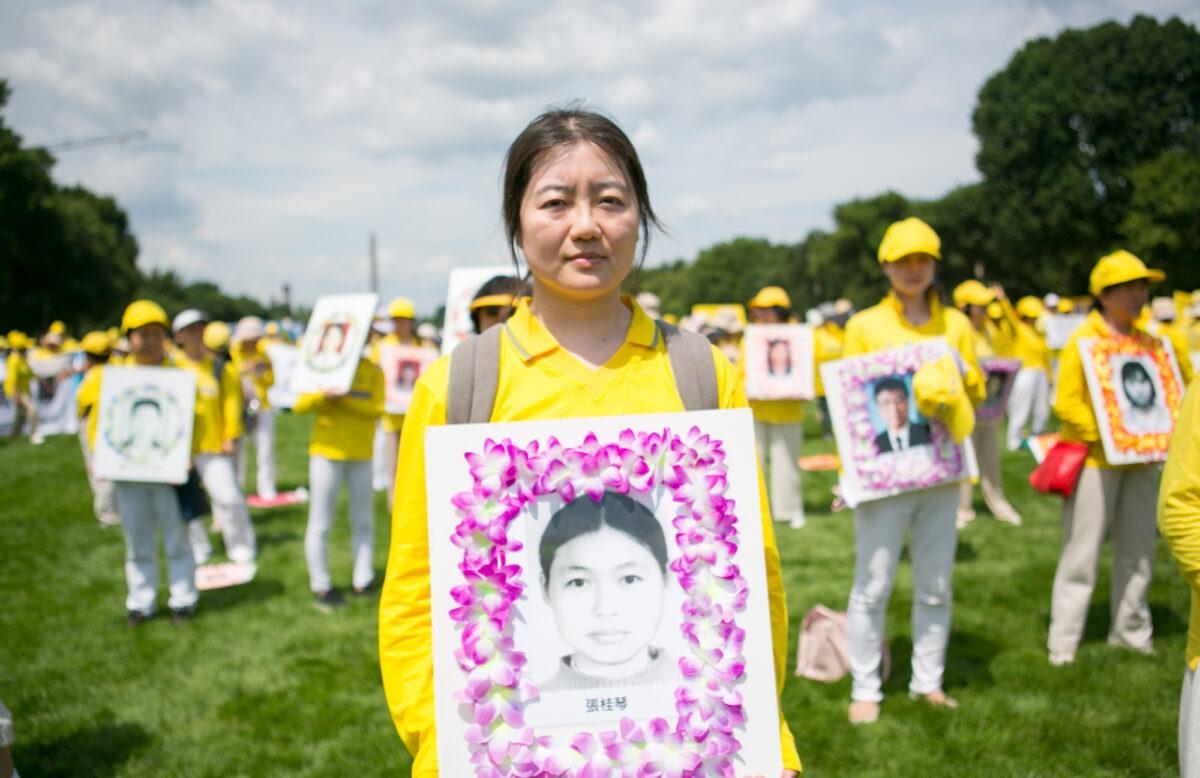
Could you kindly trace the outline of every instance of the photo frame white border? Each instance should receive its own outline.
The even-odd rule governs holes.
[[[195,405],[195,376],[190,370],[174,367],[140,366],[105,366],[103,370],[100,396],[97,408],[97,422],[93,466],[96,476],[117,481],[181,484],[185,482],[190,465]],[[179,424],[178,434],[162,461],[153,465],[130,462],[113,443],[111,425],[118,406],[126,401],[130,395],[154,396],[156,403],[165,397],[174,402]]]
[[[324,295],[317,299],[305,330],[304,338],[299,347],[299,355],[289,388],[297,394],[327,391],[345,392],[349,390],[371,328],[379,295],[371,293]],[[312,338],[319,337],[319,328],[332,316],[345,313],[349,315],[361,331],[349,345],[345,360],[332,370],[319,370],[310,364],[308,353]]]
[[[755,324],[746,326],[744,337],[744,349],[746,388],[748,398],[752,400],[807,400],[815,398],[815,376],[814,331],[812,327],[804,324],[789,323],[785,324]],[[773,339],[788,340],[794,378],[787,387],[784,382],[770,378],[761,371],[751,368],[766,359],[765,348],[768,341]]]

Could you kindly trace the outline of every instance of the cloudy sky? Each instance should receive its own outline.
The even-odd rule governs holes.
[[[382,294],[409,294],[428,312],[443,298],[448,269],[507,260],[498,212],[501,159],[508,142],[544,107],[580,97],[615,117],[633,138],[643,158],[656,208],[671,231],[651,244],[650,263],[690,256],[707,245],[742,234],[795,242],[812,228],[828,226],[834,203],[891,188],[913,196],[933,196],[977,178],[970,115],[978,87],[1028,39],[1139,13],[1200,21],[1200,5],[1184,0],[1053,0],[885,2],[628,0],[606,3],[452,0],[435,3],[384,1],[189,0],[180,2],[5,0],[0,6],[0,74],[14,91],[4,120],[35,145],[143,129],[145,141],[60,152],[56,177],[116,196],[132,216],[144,267],[164,267],[266,300],[288,282],[301,303],[325,292],[365,290],[368,233],[378,233]]]

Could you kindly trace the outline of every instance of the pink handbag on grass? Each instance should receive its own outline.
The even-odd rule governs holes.
[[[834,611],[823,605],[817,604],[805,615],[800,632],[795,676],[828,683],[840,681],[850,670],[850,657],[846,626],[847,614],[843,611]],[[886,679],[890,672],[890,653],[885,639],[883,646],[882,667],[882,677]]]

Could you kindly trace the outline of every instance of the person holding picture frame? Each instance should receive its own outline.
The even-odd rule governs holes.
[[[429,558],[424,451],[426,428],[452,421],[513,421],[680,411],[687,409],[747,407],[747,400],[736,370],[710,344],[652,320],[633,299],[621,295],[621,283],[644,258],[650,229],[657,225],[643,169],[632,142],[612,120],[578,105],[547,111],[526,127],[511,144],[506,155],[502,212],[514,264],[523,257],[532,280],[532,297],[520,299],[509,321],[457,346],[454,356],[498,344],[498,368],[479,381],[495,380],[494,391],[463,417],[456,418],[461,398],[450,385],[451,359],[444,356],[418,379],[401,438],[398,483],[388,567],[380,603],[380,659],[385,690],[396,729],[413,757],[413,778],[438,775],[432,676]],[[764,493],[762,518],[776,685],[782,689],[787,649],[787,613],[778,552]],[[801,767],[793,736],[780,714],[783,776],[794,776]],[[674,363],[667,339],[678,346],[681,362]],[[689,369],[688,381],[676,380],[675,367]]]
[[[1148,596],[1157,542],[1154,518],[1160,471],[1156,464],[1112,466],[1106,458],[1079,347],[1079,338],[1106,339],[1131,338],[1153,344],[1156,338],[1137,324],[1149,295],[1149,283],[1165,279],[1163,272],[1147,268],[1141,259],[1123,249],[1101,258],[1090,274],[1089,289],[1097,304],[1071,336],[1061,354],[1054,409],[1061,422],[1062,441],[1088,444],[1088,454],[1071,496],[1064,501],[1062,511],[1063,541],[1051,595],[1051,613],[1047,645],[1050,663],[1057,666],[1073,663],[1080,645],[1105,537],[1111,533],[1113,542],[1109,644],[1146,654],[1153,652],[1151,617]]]
[[[881,711],[884,621],[906,530],[910,532],[909,550],[913,574],[913,646],[910,694],[940,708],[955,709],[959,704],[943,690],[945,659],[950,629],[952,592],[951,583],[957,536],[956,519],[960,487],[953,483],[861,503],[855,510],[855,574],[848,606],[847,631],[853,680],[848,717],[852,724],[875,722]],[[937,263],[941,257],[939,236],[929,225],[914,216],[890,225],[879,246],[878,259],[891,287],[883,301],[853,316],[846,325],[843,357],[850,357],[939,336],[958,354],[953,370],[939,372],[951,375],[957,383],[942,387],[948,394],[965,393],[958,401],[978,405],[986,398],[985,379],[977,362],[970,320],[958,310],[943,305],[934,286]]]

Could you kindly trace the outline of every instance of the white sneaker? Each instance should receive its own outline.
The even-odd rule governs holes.
[[[1063,666],[1074,663],[1075,659],[1074,653],[1052,653],[1049,654],[1049,661],[1052,666]]]
[[[30,436],[30,441],[32,445],[42,445],[45,441],[45,437],[40,433],[35,433]]]
[[[789,527],[793,529],[798,529],[806,527],[806,520],[805,516],[797,516],[799,517],[794,517],[789,520]]]

